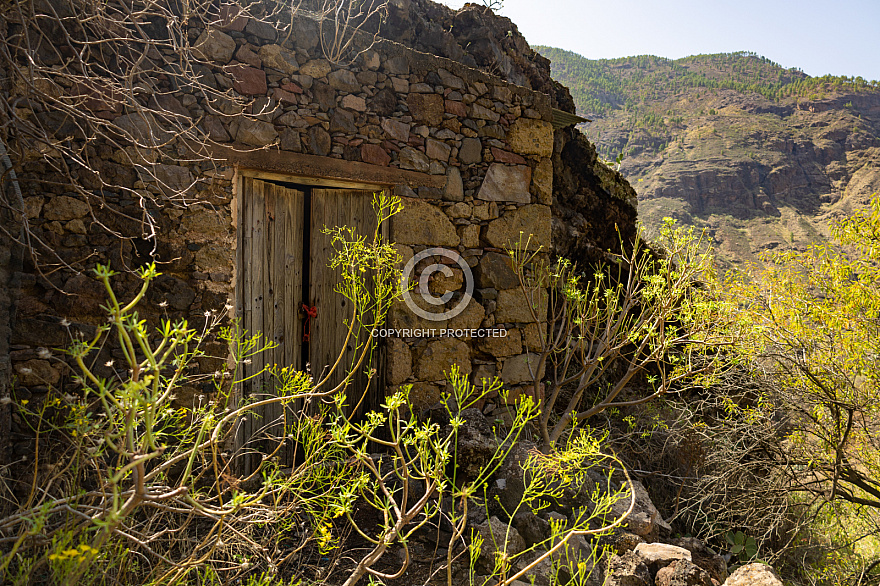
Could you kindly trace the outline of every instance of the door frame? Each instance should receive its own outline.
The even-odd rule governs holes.
[[[241,257],[245,226],[242,217],[244,209],[244,178],[250,178],[278,184],[281,183],[289,185],[293,188],[299,186],[308,189],[314,188],[363,190],[370,191],[385,191],[394,188],[392,183],[371,183],[279,173],[235,166],[232,181],[233,200],[231,204],[233,221],[235,232],[235,256],[233,271],[233,292],[232,305],[234,309],[234,319],[243,320],[244,305],[240,302],[244,298],[243,283],[239,273],[239,267],[243,261]],[[379,377],[376,383],[382,394],[385,377],[384,345],[380,342],[377,348]],[[241,401],[243,391],[241,385],[235,385],[231,393],[232,405],[234,409]],[[244,473],[248,474],[255,469],[256,463],[251,462],[252,458],[243,458]],[[243,445],[245,438],[241,437],[240,430],[235,435],[235,452]],[[309,219],[304,217],[304,224],[309,225]],[[232,362],[232,350],[230,349],[230,365]]]

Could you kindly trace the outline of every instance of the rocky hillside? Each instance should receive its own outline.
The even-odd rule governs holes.
[[[619,162],[620,171],[639,193],[639,218],[649,227],[656,226],[665,215],[708,230],[724,262],[757,261],[762,250],[803,246],[826,237],[829,221],[864,203],[870,195],[880,189],[880,91],[876,83],[857,78],[811,77],[750,53],[702,55],[676,60],[647,56],[595,61],[556,48],[535,48],[552,61],[552,77],[570,88],[579,113],[593,120],[581,128],[605,159]]]

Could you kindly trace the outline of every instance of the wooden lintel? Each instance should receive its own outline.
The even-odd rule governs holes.
[[[240,173],[254,177],[272,180],[289,181],[305,184],[362,189],[372,189],[404,185],[414,188],[422,187],[443,188],[446,180],[445,175],[436,175],[340,159],[281,151],[259,150],[247,150],[247,147],[220,147],[215,150],[215,155],[238,167]]]

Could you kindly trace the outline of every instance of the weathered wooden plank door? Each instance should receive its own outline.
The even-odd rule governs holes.
[[[348,226],[356,229],[358,235],[371,240],[378,224],[372,208],[373,192],[364,190],[330,189],[275,183],[244,176],[239,204],[236,298],[243,329],[251,336],[260,333],[277,347],[252,356],[243,369],[239,398],[252,402],[276,395],[278,380],[268,372],[259,373],[265,365],[289,366],[302,371],[308,365],[316,382],[328,376],[321,390],[333,389],[342,383],[347,372],[356,370],[345,388],[348,414],[356,416],[380,404],[384,365],[377,344],[358,366],[366,336],[356,325],[350,338],[348,332],[354,315],[352,302],[336,291],[342,280],[340,269],[328,266],[335,253],[330,236],[324,233],[324,227]],[[236,436],[236,450],[240,449],[248,440],[267,436],[284,437],[285,412],[280,403],[257,408],[252,416],[244,418]],[[307,319],[301,308],[303,303],[316,309],[315,317]],[[257,463],[251,458],[243,458],[243,471],[250,472]],[[369,369],[375,369],[377,376],[370,376]],[[304,405],[298,404],[292,407],[300,410]]]
[[[384,369],[377,344],[361,361],[367,336],[355,322],[353,332],[349,337],[349,331],[354,315],[353,303],[335,290],[342,280],[340,268],[332,269],[328,266],[335,252],[329,235],[324,233],[324,227],[348,226],[355,229],[358,235],[370,241],[377,227],[377,220],[372,207],[373,193],[369,191],[338,189],[315,189],[311,191],[310,231],[311,235],[310,272],[309,284],[312,303],[319,311],[312,327],[312,340],[308,352],[311,371],[316,379],[324,373],[330,373],[324,389],[333,389],[343,382],[347,372],[354,372],[346,387],[347,410],[350,415],[358,416],[366,410],[378,407],[382,395],[379,390]],[[377,375],[370,377],[369,369],[375,369]]]
[[[243,181],[239,210],[238,245],[236,297],[243,330],[249,335],[263,334],[258,348],[268,342],[274,343],[275,347],[250,357],[243,366],[242,378],[246,379],[240,390],[241,397],[253,402],[277,394],[278,379],[269,372],[260,372],[265,365],[301,369],[302,339],[296,334],[302,331],[302,321],[297,303],[303,298],[303,271],[304,192],[247,177]],[[271,404],[255,410],[252,416],[244,418],[237,436],[239,446],[248,438],[267,433],[277,437],[284,437],[284,407],[279,404]]]

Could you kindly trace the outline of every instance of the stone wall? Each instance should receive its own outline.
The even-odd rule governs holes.
[[[219,166],[207,161],[187,163],[186,145],[173,141],[155,152],[119,151],[99,142],[90,147],[91,171],[120,190],[98,184],[90,172],[80,172],[80,184],[100,192],[100,201],[82,198],[61,182],[44,181],[54,170],[37,156],[22,165],[20,174],[31,231],[70,267],[45,272],[30,259],[11,276],[19,301],[10,319],[10,359],[15,376],[13,396],[37,406],[50,388],[70,388],[73,371],[56,349],[65,347],[73,336],[89,336],[107,319],[100,307],[106,292],[87,272],[99,262],[111,265],[120,297],[132,296],[140,284],[132,270],[154,259],[162,272],[138,310],[151,324],[163,317],[185,317],[198,328],[211,312],[222,313],[233,300],[234,280],[236,170],[245,168],[389,185],[404,199],[405,209],[392,223],[392,237],[406,260],[427,247],[442,246],[463,257],[475,276],[475,298],[463,313],[449,321],[426,324],[435,329],[502,329],[504,338],[396,336],[389,339],[389,384],[415,383],[414,402],[422,408],[435,401],[453,362],[476,379],[497,374],[513,389],[526,381],[539,332],[504,251],[524,234],[532,234],[532,246],[550,250],[553,137],[549,97],[445,59],[420,53],[389,41],[379,41],[350,64],[335,65],[322,58],[316,24],[303,17],[283,44],[274,30],[241,18],[210,30],[192,31],[197,51],[207,63],[196,72],[207,85],[230,89],[249,103],[243,111],[238,100],[212,100],[157,77],[152,105],[198,124],[213,143]],[[162,133],[160,125],[149,130],[138,116],[113,107],[96,113],[126,131]],[[199,370],[211,373],[223,364],[227,352],[223,343],[210,339]],[[421,327],[419,318],[402,306],[394,309],[388,327],[407,330]],[[184,208],[158,204],[169,188],[187,187],[192,203]],[[31,450],[27,426],[15,415],[11,424],[13,441],[25,456]],[[121,354],[107,346],[94,361],[98,376],[108,376]],[[176,400],[184,407],[212,389],[210,383],[184,388]],[[431,287],[463,288],[460,268],[451,280],[432,282]],[[140,237],[148,223],[157,237]],[[539,313],[546,296],[535,292]]]

